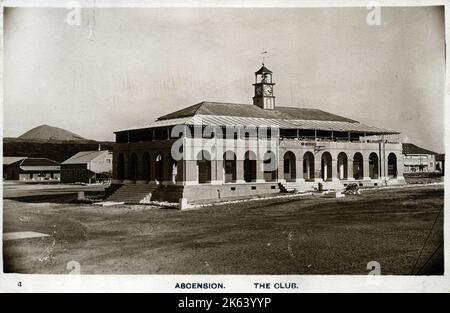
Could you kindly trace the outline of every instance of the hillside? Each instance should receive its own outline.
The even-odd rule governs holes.
[[[18,140],[13,138],[4,138],[3,149],[4,156],[16,156],[39,157],[48,158],[60,162],[64,161],[80,151],[85,151],[98,150],[98,145],[101,144],[101,150],[112,150],[113,143],[111,142],[82,141],[50,142],[42,142]]]
[[[30,130],[18,137],[18,139],[29,141],[82,141],[86,140],[86,139],[76,134],[61,128],[47,125],[40,125]]]

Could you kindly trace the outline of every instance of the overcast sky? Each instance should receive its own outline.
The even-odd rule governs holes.
[[[144,126],[162,115],[202,101],[217,101],[243,103],[252,103],[254,74],[261,64],[260,52],[264,49],[270,53],[265,65],[274,72],[276,105],[316,108],[345,116],[375,126],[400,130],[419,145],[440,152],[444,151],[443,135],[444,75],[444,10],[438,7],[406,8],[382,8],[381,26],[369,26],[366,21],[368,10],[363,8],[307,9],[212,9],[82,9],[81,26],[69,26],[65,21],[68,9],[6,9],[4,15],[5,34],[4,77],[4,137],[17,136],[33,127],[43,124],[61,127],[90,139],[114,140],[113,131],[127,128]]]

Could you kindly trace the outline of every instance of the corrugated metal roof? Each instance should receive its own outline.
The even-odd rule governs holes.
[[[356,122],[356,121],[334,114],[317,109],[289,107],[276,106],[276,109],[270,110],[262,109],[255,105],[217,102],[202,102],[194,105],[158,118],[158,121],[169,120],[186,117],[191,117],[197,115],[225,116],[236,117],[247,117],[273,119],[284,119],[288,120],[292,119],[305,120],[340,121],[345,122]]]
[[[402,146],[403,154],[425,154],[436,155],[437,153],[420,147],[411,143],[403,143]]]
[[[397,131],[370,126],[357,122],[330,121],[314,120],[275,119],[248,117],[220,116],[205,115],[194,115],[196,116],[169,120],[157,121],[151,124],[147,127],[141,128],[140,130],[148,129],[166,126],[185,125],[199,125],[210,126],[233,127],[277,127],[281,129],[294,129],[317,130],[350,132],[363,132],[373,134],[400,134]]]
[[[20,166],[20,168],[21,170],[31,172],[29,171],[35,172],[54,171],[60,171],[60,166]]]
[[[90,162],[100,156],[105,155],[105,156],[110,154],[110,152],[106,150],[97,151],[85,151],[79,152],[70,158],[61,163],[65,165],[70,164],[85,164]]]

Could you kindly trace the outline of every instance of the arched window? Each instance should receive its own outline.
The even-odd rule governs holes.
[[[363,168],[363,158],[362,154],[358,152],[359,153],[355,153],[354,157],[353,166],[353,177],[356,179],[363,179],[364,175]]]
[[[132,181],[135,181],[137,177],[137,157],[136,153],[132,153],[130,157],[129,164],[128,175],[128,179]]]
[[[142,160],[143,164],[142,163],[143,167],[142,179],[146,181],[149,181],[150,179],[150,156],[148,152],[144,152]]]
[[[236,157],[235,153],[231,151],[224,152],[223,159],[224,181],[224,183],[229,183],[237,181],[236,180]]]
[[[307,180],[314,180],[315,176],[314,175],[315,168],[314,163],[314,157],[313,153],[309,152],[307,152],[304,154],[303,161],[304,165],[303,167],[303,171],[304,179]]]
[[[296,160],[295,155],[293,152],[289,151],[284,154],[283,161],[283,165],[284,179],[287,181],[294,181],[296,178]]]
[[[394,153],[390,153],[388,156],[388,176],[391,178],[396,178],[398,174],[397,169],[397,158],[395,154]]]
[[[330,153],[329,152],[325,152],[322,154],[321,163],[321,178],[325,181],[331,180],[332,178],[332,158]]]
[[[125,178],[125,164],[124,155],[121,153],[119,153],[117,163],[117,179],[123,181]]]
[[[267,182],[272,182],[276,180],[277,168],[277,162],[275,154],[271,151],[267,151],[264,155],[264,160],[263,158],[264,166],[264,180]]]
[[[340,152],[342,153],[339,153],[337,161],[337,169],[338,177],[341,181],[342,180],[348,179],[348,160],[347,156],[344,152]]]
[[[378,179],[379,177],[379,159],[377,154],[373,152],[369,156],[369,175],[371,179]]]
[[[198,182],[199,184],[210,183],[211,181],[211,159],[210,155],[207,151],[203,150],[201,151],[200,151],[197,157],[198,178]]]
[[[162,153],[158,153],[156,156],[155,161],[155,180],[159,183],[163,182],[164,176],[163,174],[164,172],[163,156]]]
[[[244,178],[245,182],[252,182],[256,181],[256,173],[257,169],[256,160],[256,156],[253,152],[249,151],[248,150],[245,154],[244,165]]]

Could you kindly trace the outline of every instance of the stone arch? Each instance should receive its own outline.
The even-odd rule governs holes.
[[[303,176],[305,180],[314,180],[315,176],[314,175],[315,167],[314,154],[311,152],[309,151],[304,153],[303,160],[304,165],[303,168]]]
[[[338,154],[337,161],[337,171],[338,177],[340,180],[344,180],[348,179],[348,158],[346,153],[342,152]]]
[[[117,179],[121,181],[123,181],[125,178],[125,159],[123,153],[119,153],[118,155],[117,162]]]
[[[287,181],[292,181],[296,180],[297,173],[295,172],[297,171],[296,166],[296,158],[295,154],[291,151],[288,151],[284,154],[283,159],[283,165],[284,179]]]
[[[372,179],[378,179],[379,177],[379,160],[378,156],[375,152],[371,152],[369,156],[369,177]]]
[[[276,180],[277,172],[277,161],[275,153],[271,151],[267,151],[264,155],[263,163],[264,165],[264,180],[267,182],[272,182]]]
[[[364,163],[363,155],[360,153],[358,152],[354,154],[353,161],[353,175],[354,179],[361,180],[364,178],[364,166],[363,161]]]
[[[136,153],[132,153],[130,156],[129,162],[128,173],[128,179],[132,181],[136,181],[138,174],[138,160],[137,155]]]
[[[251,151],[247,151],[244,156],[244,178],[245,182],[255,182],[256,180],[257,164],[256,157],[255,153]]]
[[[197,161],[198,183],[201,184],[210,183],[211,181],[211,156],[209,152],[205,150],[203,150],[198,153],[197,157]]]
[[[154,162],[155,162],[155,180],[159,183],[163,182],[164,178],[164,169],[163,154],[162,152],[158,152],[156,155]]]
[[[390,153],[388,156],[388,176],[391,178],[396,178],[398,174],[397,163],[397,157],[395,153]]]
[[[223,161],[224,181],[226,183],[231,183],[236,181],[237,173],[237,161],[236,154],[232,151],[226,151],[223,156]]]
[[[148,152],[144,152],[142,158],[142,179],[145,181],[150,181],[150,168],[151,158],[149,153]]]
[[[321,178],[325,181],[327,181],[332,180],[332,157],[330,153],[328,152],[324,152],[321,157]]]

